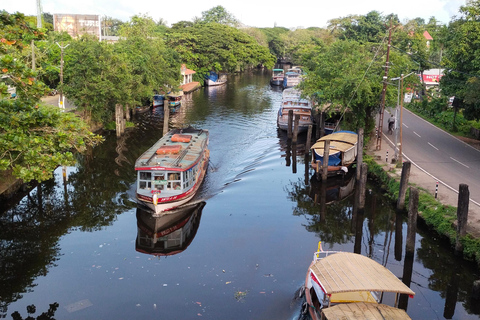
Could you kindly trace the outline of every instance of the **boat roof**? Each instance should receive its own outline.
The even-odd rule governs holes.
[[[383,304],[359,302],[360,303],[348,303],[340,304],[322,309],[322,313],[326,318],[331,320],[335,319],[350,320],[382,320],[386,319],[393,320],[412,320],[403,309],[396,308]]]
[[[318,140],[310,149],[323,149],[326,140],[330,140],[330,150],[335,151],[340,151],[345,152],[356,144],[358,140],[358,136],[355,132],[347,131],[340,131],[327,135],[326,135]]]
[[[310,270],[315,276],[324,291],[328,295],[343,292],[367,291],[386,292],[392,292],[411,295],[410,296],[416,295],[413,291],[401,281],[389,270],[374,260],[360,254],[345,252],[337,252],[329,255],[317,261],[311,266]]]
[[[285,72],[284,71],[283,69],[273,69],[273,71],[281,72]]]
[[[151,147],[146,151],[135,161],[135,170],[150,170],[154,169],[168,170],[166,169],[181,171],[187,169],[197,161],[203,153],[208,144],[208,140],[209,134],[208,130],[197,129],[190,127],[182,129],[175,129],[168,132]],[[172,141],[173,135],[184,135],[191,136],[190,141]],[[157,150],[166,147],[173,150],[174,145],[176,147],[176,153],[157,154]]]

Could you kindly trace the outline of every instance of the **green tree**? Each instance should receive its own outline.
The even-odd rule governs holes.
[[[372,42],[381,42],[385,35],[387,28],[386,24],[390,22],[390,18],[398,20],[395,15],[391,15],[386,18],[376,11],[372,11],[363,16],[359,15],[352,15],[345,17],[330,20],[328,28],[331,32],[336,34],[341,39],[355,40],[361,43]]]
[[[322,43],[304,52],[302,57],[308,76],[303,85],[305,94],[311,97],[315,97],[316,101],[322,108],[329,106],[326,112],[340,111],[346,115],[349,128],[355,130],[360,127],[370,130],[374,127],[375,113],[379,110],[382,87],[382,79],[384,72],[385,57],[380,55],[374,60],[374,53],[377,48],[374,44],[363,44],[350,40],[337,41],[328,46]],[[408,70],[409,61],[406,56],[391,51],[390,61],[397,68],[395,76],[399,76],[404,70]],[[397,98],[397,87],[389,86],[387,90],[387,104],[395,105]]]
[[[237,27],[239,25],[239,21],[230,13],[222,6],[217,6],[215,7],[214,7],[209,10],[202,12],[202,16],[200,19],[201,22],[208,23],[217,23],[233,27]]]
[[[448,27],[448,32],[446,38],[446,50],[443,62],[445,66],[445,74],[440,83],[443,92],[449,96],[454,96],[461,101],[461,105],[464,109],[464,116],[468,119],[480,119],[480,101],[479,96],[480,56],[478,53],[480,50],[480,24],[478,17],[480,14],[480,0],[472,0],[465,6],[460,7],[460,16],[452,20]]]
[[[151,99],[154,91],[160,91],[167,92],[171,88],[176,88],[180,83],[180,59],[177,53],[172,49],[166,47],[163,38],[159,36],[159,24],[154,22],[150,17],[144,17],[134,16],[131,22],[122,27],[121,33],[124,37],[115,45],[114,50],[118,55],[125,54],[125,58],[130,77],[127,85],[130,89],[130,97],[123,102],[136,105],[140,104]]]
[[[66,96],[76,105],[77,109],[84,112],[84,118],[88,121],[92,120],[96,122],[106,123],[112,120],[116,103],[124,104],[126,102],[130,101],[133,89],[130,85],[132,76],[129,72],[128,65],[126,59],[126,53],[120,54],[115,51],[113,46],[104,42],[100,42],[95,37],[89,36],[83,36],[81,39],[71,42],[69,47],[65,48],[64,83],[63,90]]]
[[[260,45],[250,36],[244,32],[235,28],[215,23],[197,23],[190,27],[179,29],[171,29],[167,35],[167,46],[174,48],[181,57],[181,61],[186,63],[188,67],[196,71],[200,77],[211,70],[218,71],[231,72],[242,71],[260,65],[270,68],[274,65],[275,59],[269,52],[267,48]]]
[[[107,36],[117,36],[119,35],[119,31],[122,26],[124,23],[123,21],[108,16],[104,16],[102,19],[102,26],[101,24],[102,31],[102,35]]]
[[[2,36],[0,44],[0,69],[2,73],[2,80],[15,87],[18,95],[16,99],[9,99],[3,94],[6,87],[5,83],[0,84],[2,95],[0,102],[0,171],[10,170],[14,176],[26,182],[33,180],[43,181],[51,178],[54,169],[60,165],[71,165],[75,164],[73,152],[82,152],[88,147],[100,142],[101,138],[90,132],[84,122],[71,113],[62,113],[55,107],[38,104],[40,98],[45,94],[47,87],[37,79],[37,73],[33,71],[25,64],[23,52],[27,47],[26,43],[43,38],[43,32],[38,30],[26,21],[24,15],[18,13],[10,15],[4,11],[0,12],[0,28]]]

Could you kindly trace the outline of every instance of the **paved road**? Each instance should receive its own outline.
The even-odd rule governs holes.
[[[404,160],[410,160],[413,164],[429,174],[440,183],[458,192],[459,184],[464,183],[469,186],[471,204],[473,203],[480,207],[480,151],[427,122],[404,108],[403,117],[403,153]],[[385,117],[383,127],[387,139],[395,142],[395,136],[387,134],[387,117]]]
[[[42,101],[45,103],[50,104],[56,106],[58,106],[59,99],[59,95],[58,94],[54,96],[46,96],[42,98]],[[65,109],[66,111],[70,111],[76,108],[68,99],[65,99]]]

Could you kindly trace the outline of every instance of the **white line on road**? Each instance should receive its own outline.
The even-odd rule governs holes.
[[[428,143],[430,146],[438,151],[439,149],[430,143],[428,141]]]
[[[403,126],[405,126],[406,128],[410,128],[405,124],[403,122]]]
[[[419,137],[421,137],[419,134],[414,131],[413,133]]]
[[[451,157],[449,158],[460,164],[463,166],[467,167],[465,168],[470,168],[468,166],[455,159]]]

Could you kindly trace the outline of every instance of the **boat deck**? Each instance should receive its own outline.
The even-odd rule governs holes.
[[[184,170],[194,164],[200,157],[206,148],[206,144],[208,141],[208,131],[191,128],[181,129],[172,130],[159,140],[136,160],[135,167],[136,170],[147,170],[150,168],[162,169],[167,168],[175,170]],[[179,150],[175,153],[159,154],[156,151],[166,146],[170,147],[175,146],[180,146]],[[187,135],[191,136],[191,140],[189,142],[171,141],[174,134]]]

